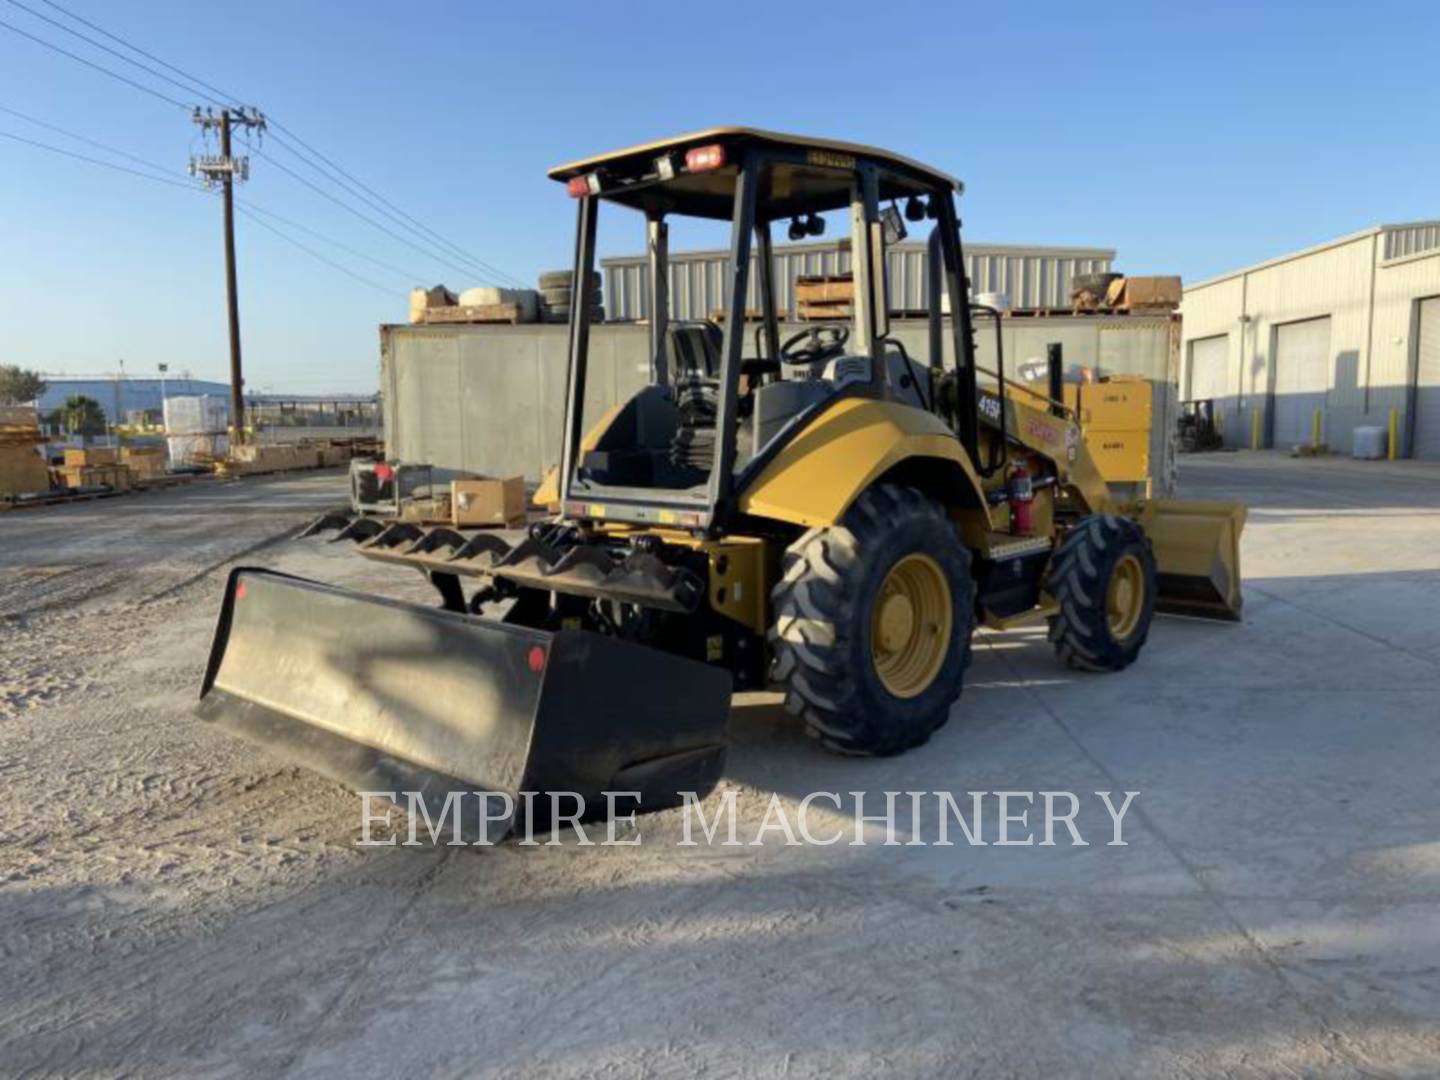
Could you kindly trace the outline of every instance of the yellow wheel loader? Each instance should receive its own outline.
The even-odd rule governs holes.
[[[976,367],[975,325],[1001,316],[970,301],[955,201],[962,184],[942,172],[881,149],[742,128],[718,128],[578,161],[550,172],[577,202],[574,281],[592,280],[600,210],[642,217],[648,240],[651,377],[647,386],[609,411],[606,389],[589,384],[590,306],[571,305],[564,441],[542,496],[556,513],[517,535],[332,515],[311,529],[338,528],[366,557],[421,569],[440,594],[437,608],[403,604],[259,570],[236,570],[229,583],[202,693],[201,715],[361,790],[421,792],[428,811],[440,812],[454,792],[485,792],[497,802],[465,817],[465,833],[492,839],[547,817],[557,793],[572,793],[596,810],[603,792],[637,792],[641,811],[707,792],[721,775],[731,689],[782,687],[788,708],[822,746],[846,754],[889,755],[923,744],[948,718],[962,690],[976,622],[1000,628],[1044,616],[1058,658],[1075,669],[1118,672],[1138,657],[1156,611],[1235,619],[1241,606],[1237,548],[1244,507],[1163,500],[1116,504],[1091,458],[1053,369],[1049,395],[1007,385],[998,332],[995,370]],[[770,234],[778,223],[793,237],[823,233],[829,215],[849,231],[853,297],[837,318],[783,336]],[[730,242],[720,321],[670,320],[669,224],[682,217],[729,223]],[[885,249],[922,224],[929,231],[928,355],[913,357],[890,328]]]

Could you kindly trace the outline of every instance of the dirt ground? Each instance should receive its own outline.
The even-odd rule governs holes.
[[[455,848],[360,847],[360,801],[336,785],[277,762],[191,719],[225,571],[237,560],[430,602],[418,575],[373,567],[337,544],[283,542],[288,530],[344,496],[339,474],[218,484],[0,516],[0,1076],[977,1076],[1438,1076],[1440,1058],[1440,469],[1423,465],[1290,460],[1267,453],[1186,458],[1184,494],[1248,499],[1245,623],[1236,626],[1159,618],[1140,663],[1118,676],[1081,676],[1056,666],[1040,631],[984,634],[954,719],[923,749],[881,762],[838,758],[817,751],[763,694],[736,705],[727,778],[710,805],[734,791],[748,839],[778,792],[792,808],[809,791],[1074,791],[1087,797],[1077,821],[1090,847],[786,846],[771,832],[759,846],[683,845],[679,812],[640,819],[640,846]],[[1138,790],[1120,848],[1091,792]],[[902,838],[924,827],[902,814]]]

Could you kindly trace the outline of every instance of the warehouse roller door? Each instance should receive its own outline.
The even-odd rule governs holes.
[[[1218,401],[1227,396],[1227,374],[1229,363],[1229,339],[1227,334],[1195,340],[1190,343],[1190,360],[1187,399],[1192,400],[1213,399]]]
[[[1440,461],[1440,297],[1420,301],[1419,309],[1418,358],[1416,384],[1416,418],[1414,444],[1414,457]]]
[[[1311,441],[1314,410],[1324,408],[1330,379],[1330,318],[1325,317],[1278,326],[1276,332],[1275,371],[1273,406],[1273,445],[1277,448],[1287,448]]]

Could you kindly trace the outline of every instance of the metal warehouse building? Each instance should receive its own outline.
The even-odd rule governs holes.
[[[1335,451],[1349,452],[1356,426],[1387,426],[1392,408],[1398,410],[1397,455],[1440,459],[1440,221],[1380,226],[1186,287],[1183,304],[1182,397],[1215,399],[1227,446],[1286,447],[1310,441],[1317,411],[1323,440]]]
[[[967,270],[974,293],[1002,292],[1015,308],[1069,307],[1070,280],[1077,274],[1108,271],[1115,257],[1114,249],[1042,247],[972,244],[965,247]],[[670,253],[669,290],[674,319],[705,319],[725,306],[727,250]],[[793,285],[797,276],[842,274],[850,270],[849,240],[777,245],[774,250],[777,303],[783,317],[794,317]],[[648,317],[648,265],[644,254],[601,259],[606,314],[609,320],[629,321]],[[913,241],[893,245],[886,254],[893,309],[920,309],[925,307],[927,244]],[[759,278],[752,261],[748,306],[759,306],[754,292]]]
[[[160,410],[162,406],[162,391],[168,397],[207,395],[219,396],[228,401],[229,384],[183,376],[159,378],[114,375],[81,377],[45,375],[47,389],[38,402],[42,415],[62,406],[68,397],[78,395],[89,397],[98,403],[111,423],[123,423],[131,412]]]

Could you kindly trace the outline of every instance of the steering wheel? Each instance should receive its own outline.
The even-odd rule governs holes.
[[[787,339],[780,347],[780,360],[787,365],[806,366],[822,363],[842,354],[851,332],[847,326],[836,324],[817,324],[800,331]]]

